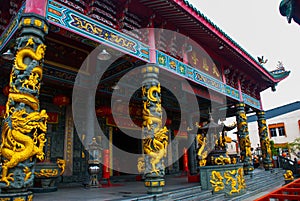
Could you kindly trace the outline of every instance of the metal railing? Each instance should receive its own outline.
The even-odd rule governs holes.
[[[299,177],[300,175],[300,165],[298,165],[297,160],[297,159],[292,160],[281,156],[278,156],[279,167],[284,169],[287,170],[291,170],[293,173],[295,177]]]
[[[296,200],[300,200],[300,178],[288,184],[265,195],[255,200],[256,201],[277,201]]]

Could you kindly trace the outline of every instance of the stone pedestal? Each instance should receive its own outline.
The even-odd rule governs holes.
[[[165,186],[165,183],[164,178],[147,178],[145,181],[145,185],[147,189],[147,193],[150,194],[158,194],[163,192],[163,186]]]
[[[0,200],[11,201],[19,201],[17,200],[24,201],[32,201],[33,199],[33,193],[30,191],[26,191],[28,192],[14,193],[4,194],[0,194]]]
[[[34,186],[30,188],[31,191],[35,193],[37,193],[52,192],[57,191],[56,179],[60,176],[61,171],[57,164],[55,163],[48,162],[44,162],[42,163],[37,163],[35,167],[35,171]]]
[[[203,190],[212,190],[214,194],[215,193],[225,193],[226,198],[227,197],[232,197],[240,195],[245,193],[246,191],[246,187],[243,172],[243,164],[228,164],[230,165],[210,166],[204,166],[200,167],[200,180],[201,186]]]

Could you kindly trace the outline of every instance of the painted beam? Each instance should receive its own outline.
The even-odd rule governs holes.
[[[12,37],[13,37],[15,33],[18,29],[18,26],[20,22],[21,14],[23,13],[25,6],[25,4],[23,4],[20,9],[16,15],[12,21],[11,19],[11,21],[7,27],[3,32],[0,37],[0,52],[4,51],[3,50],[10,41]]]
[[[238,90],[208,75],[203,72],[192,67],[166,54],[157,50],[151,51],[151,47],[135,39],[116,30],[79,13],[64,6],[52,0],[49,0],[46,18],[50,23],[68,30],[72,32],[99,43],[102,43],[120,51],[147,62],[155,63],[160,67],[173,73],[183,77],[208,88],[225,95],[233,99],[238,101],[243,97],[245,104],[246,104],[255,108],[260,109],[261,106],[260,101],[248,95],[243,93],[240,95]]]

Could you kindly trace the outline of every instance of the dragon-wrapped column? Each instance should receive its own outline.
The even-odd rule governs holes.
[[[46,47],[44,43],[44,36],[48,31],[48,25],[44,18],[38,16],[33,14],[23,14],[21,18],[19,26],[20,30],[20,34],[15,43],[15,57],[10,76],[10,88],[8,98],[6,105],[6,111],[2,129],[2,138],[0,150],[1,156],[1,173],[0,186],[1,190],[0,199],[9,201],[16,200],[32,200],[33,194],[26,190],[33,185],[35,160],[44,160],[44,153],[43,148],[46,141],[47,119],[48,117],[45,110],[40,110],[39,97],[42,77],[43,63]]]
[[[164,178],[165,172],[164,158],[165,158],[167,153],[168,137],[168,130],[166,127],[162,127],[162,118],[161,95],[161,90],[160,83],[158,80],[159,68],[153,65],[148,65],[142,68],[142,73],[144,80],[142,84],[143,115],[143,124],[142,128],[143,136],[143,148],[145,156],[145,185],[149,194],[162,193],[162,188],[165,184]]]
[[[244,171],[245,175],[253,174],[252,173],[254,168],[253,167],[252,161],[251,144],[249,136],[248,126],[247,121],[247,117],[245,111],[245,104],[243,103],[240,103],[236,104],[236,110],[237,128],[240,145],[241,153],[241,157],[243,164]]]
[[[271,158],[272,156],[270,142],[270,140],[268,136],[267,125],[266,126],[265,112],[263,111],[257,112],[257,114],[258,119],[257,122],[258,122],[259,134],[261,146],[263,161],[263,165],[266,171],[272,169],[273,166]]]

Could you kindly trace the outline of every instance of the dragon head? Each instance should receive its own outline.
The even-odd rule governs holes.
[[[47,115],[45,110],[40,111],[42,112],[37,112],[27,113],[25,109],[20,109],[22,110],[17,110],[14,112],[13,112],[11,116],[13,130],[14,129],[21,131],[23,133],[27,133],[31,132],[32,129],[39,129],[43,132],[46,132],[47,130],[47,121],[48,115]]]

